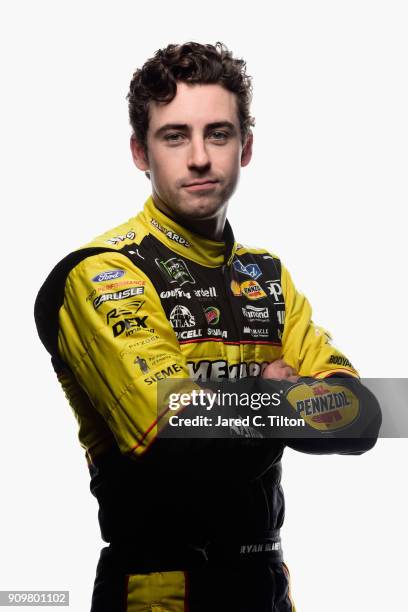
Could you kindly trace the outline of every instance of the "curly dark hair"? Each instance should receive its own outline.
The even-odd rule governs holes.
[[[250,114],[250,105],[252,97],[251,77],[246,74],[246,64],[244,60],[234,58],[231,53],[223,43],[218,42],[214,45],[189,42],[182,45],[170,44],[165,48],[157,51],[152,58],[148,59],[143,66],[134,73],[130,83],[129,92],[127,96],[130,122],[135,138],[146,148],[146,141],[149,119],[149,105],[151,101],[170,103],[176,95],[178,81],[194,84],[219,84],[229,91],[235,93],[237,97],[239,119],[242,141],[246,137],[250,129],[255,123],[254,119]]]

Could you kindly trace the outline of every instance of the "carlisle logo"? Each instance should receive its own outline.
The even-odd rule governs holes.
[[[208,325],[214,325],[218,324],[220,317],[220,311],[217,307],[210,306],[205,309],[205,314],[207,321]]]
[[[111,270],[109,271],[105,271],[99,274],[92,278],[92,282],[104,282],[114,280],[120,278],[124,276],[126,272],[122,270]]]
[[[248,264],[245,266],[238,258],[233,262],[233,266],[235,270],[242,274],[249,276],[254,280],[258,279],[262,274],[261,270],[257,264]]]
[[[329,385],[320,381],[312,385],[301,384],[291,388],[287,395],[287,399],[299,416],[303,417],[307,424],[317,431],[337,431],[353,423],[359,414],[359,401],[352,391],[346,387],[340,384]]]
[[[94,299],[93,304],[95,309],[98,309],[103,302],[109,301],[122,300],[139,295],[142,295],[144,292],[144,286],[140,287],[133,287],[116,292],[112,293],[106,293],[99,296]]]
[[[266,294],[261,287],[257,282],[253,280],[249,280],[244,282],[240,284],[241,291],[243,295],[247,298],[251,300],[256,300],[261,299],[266,297]]]

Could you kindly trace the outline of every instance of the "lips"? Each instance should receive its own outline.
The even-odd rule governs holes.
[[[184,184],[184,187],[192,187],[204,185],[214,184],[218,182],[217,180],[205,179],[201,179],[203,180],[197,180],[187,184]]]

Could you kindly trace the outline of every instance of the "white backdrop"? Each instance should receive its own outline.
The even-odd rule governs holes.
[[[248,3],[208,1],[201,6],[187,1],[144,3],[136,2],[10,1],[2,3],[0,18],[1,96],[2,237],[4,290],[1,305],[3,352],[1,452],[2,494],[0,529],[0,589],[66,589],[71,591],[71,609],[76,612],[88,610],[100,541],[96,518],[97,506],[88,489],[88,473],[76,436],[76,424],[36,335],[32,313],[35,294],[50,268],[67,252],[137,213],[148,193],[149,183],[131,164],[125,95],[132,72],[158,48],[174,41],[225,42],[237,55],[245,58],[254,81],[255,155],[251,165],[243,171],[240,187],[231,204],[229,217],[239,241],[269,248],[279,254],[314,307],[314,320],[331,331],[335,341],[365,377],[406,377],[406,227],[408,139],[407,6],[403,0],[362,0]],[[407,501],[405,468],[408,457],[408,444],[405,440],[381,440],[373,451],[361,457],[314,457],[287,451],[284,460],[284,485],[288,507],[282,540],[299,612],[352,612],[403,609],[406,602]]]

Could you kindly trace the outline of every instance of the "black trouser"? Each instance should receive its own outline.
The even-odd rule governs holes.
[[[102,549],[96,575],[91,612],[138,612],[150,610],[161,612],[295,612],[295,608],[291,600],[289,588],[289,573],[280,556],[267,554],[255,555],[240,561],[212,560],[187,571],[160,571],[137,573],[131,573],[120,563],[114,549],[110,546]]]

